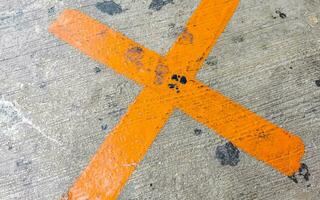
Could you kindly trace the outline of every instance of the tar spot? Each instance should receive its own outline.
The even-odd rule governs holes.
[[[101,72],[101,69],[99,67],[95,67],[95,72],[96,74]]]
[[[194,135],[198,136],[202,134],[202,130],[200,129],[194,129]]]
[[[174,74],[171,79],[177,81],[178,81],[178,75]]]
[[[295,175],[291,175],[293,176],[289,176],[287,177],[293,181],[295,182],[293,183],[298,183],[298,181]]]
[[[283,19],[287,17],[288,16],[284,13],[278,10],[277,9],[276,14],[277,14]]]
[[[306,164],[302,163],[300,168],[299,171],[299,175],[302,176],[304,176],[302,177],[306,180],[304,181],[309,181],[310,174],[309,171],[308,166]]]
[[[290,179],[296,183],[307,182],[309,181],[311,173],[310,175],[310,173],[307,165],[303,163],[302,163],[300,168],[298,169],[300,170],[291,176],[289,176]],[[309,187],[312,185],[308,184],[307,187]]]
[[[110,15],[113,15],[118,14],[122,12],[123,12],[123,11],[122,7],[118,4],[111,0],[112,1],[105,1],[96,3],[96,8],[100,10],[101,12],[106,13]]]
[[[179,76],[181,75],[174,74],[173,76],[172,74],[171,80],[173,80],[175,82],[179,82],[181,84],[185,85],[187,82],[187,78],[184,76]],[[177,84],[173,83],[169,83],[171,84],[168,84],[168,87],[171,89],[175,89],[177,93],[180,93],[180,90]]]
[[[317,87],[320,87],[320,80],[316,80],[315,83]]]
[[[173,75],[172,75],[171,79],[175,81],[180,82],[182,84],[186,84],[187,82],[187,78],[184,76],[182,76],[175,74]]]
[[[187,80],[185,76],[182,76],[180,80],[180,83],[185,84],[187,83]]]
[[[239,157],[240,151],[230,142],[229,142],[222,146],[218,146],[216,150],[216,158],[220,161],[221,165],[225,166],[226,165],[232,166],[236,166],[240,161]]]
[[[176,88],[174,87],[177,85],[174,84],[170,84],[168,85],[170,89]]]
[[[152,0],[151,4],[149,5],[149,9],[157,11],[161,10],[164,6],[170,3],[173,4],[173,0]]]

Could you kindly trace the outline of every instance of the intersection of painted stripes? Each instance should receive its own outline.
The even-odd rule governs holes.
[[[187,23],[185,28],[167,54],[163,56],[138,44],[120,33],[76,10],[66,10],[61,15],[50,27],[50,31],[55,35],[81,51],[93,59],[110,67],[119,73],[143,86],[143,89],[114,130],[107,137],[87,167],[68,192],[69,199],[116,199],[130,176],[144,156],[159,132],[165,124],[174,109],[179,109],[210,128],[250,155],[274,168],[283,174],[289,176],[293,175],[300,167],[300,161],[304,153],[304,145],[300,138],[280,128],[198,81],[195,77],[217,40],[235,11],[239,0],[202,0],[198,7]]]

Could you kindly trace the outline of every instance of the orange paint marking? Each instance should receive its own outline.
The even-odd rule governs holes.
[[[95,60],[112,68],[117,72],[135,81],[144,88],[115,129],[108,136],[87,167],[69,191],[68,195],[69,199],[116,199],[130,176],[145,154],[175,108],[179,109],[218,133],[250,155],[272,167],[287,176],[293,175],[300,167],[300,161],[304,153],[304,145],[300,138],[280,128],[196,80],[195,76],[234,12],[238,4],[238,0],[202,0],[195,12],[191,17],[184,30],[166,56],[162,56],[134,42],[122,34],[75,10],[67,10],[50,26],[50,31],[60,38],[83,52]],[[179,74],[186,77],[186,81],[178,81],[172,74]]]

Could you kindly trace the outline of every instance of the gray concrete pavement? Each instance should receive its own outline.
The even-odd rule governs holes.
[[[116,124],[140,91],[139,86],[90,59],[69,45],[56,38],[47,31],[48,27],[65,8],[78,9],[119,31],[149,48],[164,54],[169,48],[200,1],[176,0],[171,1],[131,0],[116,0],[111,4],[95,0],[50,0],[0,0],[0,199],[6,200],[17,199],[58,199],[64,194],[87,164],[108,133]],[[234,166],[222,165],[216,154],[217,147],[223,147],[227,141],[181,112],[177,110],[163,129],[146,156],[121,193],[120,199],[288,199],[320,199],[320,83],[320,0],[281,0],[277,1],[243,0],[234,16],[198,75],[199,80],[222,93],[269,120],[301,137],[306,145],[306,153],[303,160],[310,173],[309,179],[298,175],[298,184],[244,153],[240,151],[239,160]]]

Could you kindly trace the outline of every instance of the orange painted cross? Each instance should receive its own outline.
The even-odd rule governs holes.
[[[49,30],[55,35],[83,52],[95,60],[112,68],[117,72],[135,81],[144,88],[114,130],[110,133],[87,167],[69,191],[68,195],[69,199],[116,199],[127,180],[142,159],[174,109],[179,109],[210,128],[250,155],[274,168],[283,174],[289,176],[293,175],[300,167],[300,161],[304,153],[304,144],[298,137],[280,128],[196,80],[196,73],[200,68],[233,14],[238,4],[238,0],[202,0],[181,34],[166,56],[162,56],[134,42],[122,34],[75,10],[67,10],[62,13],[58,20],[53,23]]]

